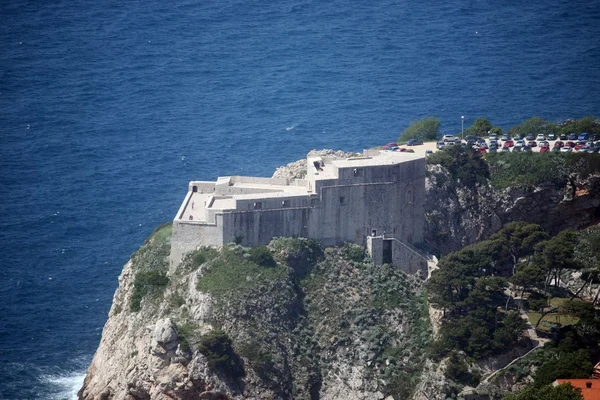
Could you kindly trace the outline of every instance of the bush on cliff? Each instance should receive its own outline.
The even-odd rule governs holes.
[[[398,140],[400,142],[405,142],[410,139],[414,138],[424,140],[436,140],[440,135],[440,120],[435,117],[428,117],[421,120],[411,122],[410,126],[403,131]]]
[[[276,264],[275,260],[274,260],[270,250],[265,246],[257,246],[249,250],[249,257],[251,261],[260,266],[269,267],[274,267]]]
[[[219,297],[238,297],[268,281],[273,281],[279,279],[287,279],[289,269],[285,266],[275,265],[266,267],[258,264],[252,260],[252,257],[245,248],[235,245],[228,245],[222,247],[219,252],[218,256],[206,263],[198,280],[197,289],[203,292],[210,293]],[[264,255],[264,251],[260,253]]]
[[[231,347],[232,342],[228,335],[222,330],[216,329],[201,337],[199,343],[198,348],[199,352],[207,358],[208,365],[210,369],[224,373],[235,378],[244,376],[244,370],[240,360]]]
[[[464,185],[471,188],[477,184],[486,184],[489,177],[489,172],[488,165],[482,157],[480,153],[471,148],[467,148],[462,146],[453,146],[440,151],[436,152],[427,157],[427,163],[431,165],[438,164],[447,169],[455,180],[459,181]]]
[[[152,271],[143,271],[137,274],[134,283],[134,288],[131,300],[130,310],[136,312],[141,309],[141,300],[150,292],[164,289],[169,283],[169,279],[166,275],[166,272],[154,270]]]
[[[141,302],[144,297],[150,294],[157,296],[161,294],[166,286],[170,283],[166,274],[169,264],[170,242],[172,231],[172,223],[167,223],[160,226],[154,231],[137,252],[132,255],[131,259],[132,265],[132,269],[135,273],[134,286],[130,306],[131,311],[136,312],[141,309]]]
[[[478,117],[473,123],[470,128],[467,129],[467,134],[479,136],[486,136],[491,129],[492,129],[492,125],[486,117]]]

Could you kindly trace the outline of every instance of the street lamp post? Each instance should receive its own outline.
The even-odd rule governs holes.
[[[464,116],[461,116],[461,134],[463,141],[464,139]]]

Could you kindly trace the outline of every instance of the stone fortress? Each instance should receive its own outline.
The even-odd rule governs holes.
[[[267,245],[273,237],[302,237],[315,239],[325,246],[338,246],[348,242],[365,246],[375,263],[389,263],[409,273],[419,272],[425,275],[427,266],[423,258],[412,245],[422,242],[424,225],[425,175],[425,156],[410,153],[368,150],[361,155],[345,159],[335,159],[324,157],[307,157],[306,178],[297,180],[235,176],[219,177],[216,182],[194,181],[190,182],[187,194],[174,220],[171,248],[171,266],[177,266],[185,254],[201,246],[220,246],[234,241],[246,246]]]

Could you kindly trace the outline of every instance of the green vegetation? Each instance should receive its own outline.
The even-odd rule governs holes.
[[[447,378],[464,385],[468,385],[474,387],[478,386],[481,376],[477,373],[472,373],[464,359],[460,357],[456,351],[452,351],[450,355],[447,368],[446,367],[445,375]]]
[[[349,242],[345,242],[342,248],[342,251],[346,258],[353,261],[358,262],[363,262],[365,258],[365,251],[363,247]]]
[[[508,224],[487,240],[466,247],[443,257],[439,263],[440,269],[434,272],[428,284],[431,302],[444,310],[450,317],[442,327],[440,339],[432,346],[432,354],[438,357],[445,356],[451,349],[459,349],[477,360],[504,351],[518,342],[525,322],[518,314],[508,309],[510,300],[505,293],[509,280],[516,287],[521,287],[521,298],[527,292],[536,290],[545,295],[549,293],[551,281],[558,290],[562,270],[578,270],[582,266],[575,258],[575,248],[580,240],[574,232],[564,231],[550,238],[538,225],[519,222]],[[549,312],[562,309],[562,320],[572,325],[582,315],[595,315],[577,302],[568,301],[568,305],[543,308],[545,302],[538,302],[532,294],[535,305],[542,310],[538,318],[540,322]]]
[[[482,157],[481,153],[471,148],[467,148],[462,146],[453,146],[440,151],[436,152],[427,157],[427,164],[432,165],[439,164],[448,170],[454,179],[467,187],[472,187],[478,184],[487,184],[490,174],[488,165]]]
[[[519,187],[532,188],[542,184],[549,183],[559,188],[564,186],[570,173],[568,166],[568,156],[571,154],[522,152],[520,153],[490,153],[486,155],[490,173],[490,183],[496,188],[502,189],[512,187],[512,188]]]
[[[240,246],[234,245],[228,245],[221,248],[218,256],[209,261],[207,261],[198,280],[197,289],[203,292],[210,293],[218,297],[238,297],[244,293],[257,287],[266,282],[281,279],[287,279],[288,275],[288,267],[277,265],[265,267],[254,262],[248,250]],[[264,260],[265,255],[264,250],[260,250],[260,260]]]
[[[436,140],[440,135],[440,121],[435,117],[428,117],[421,120],[411,122],[410,126],[403,131],[398,140],[399,143],[404,142],[410,139],[414,138],[424,140]]]
[[[488,132],[492,130],[492,125],[486,117],[478,117],[473,123],[466,131],[467,134],[474,135],[482,137],[488,135]]]
[[[218,250],[215,248],[206,246],[202,246],[201,248],[189,254],[190,259],[191,257],[191,265],[193,271],[200,267],[204,263],[213,259],[218,256]]]
[[[246,375],[240,360],[231,347],[232,342],[228,335],[222,330],[216,329],[200,338],[198,346],[199,351],[207,358],[209,368],[215,371],[219,371],[235,378]]]
[[[308,274],[312,269],[313,265],[325,257],[320,243],[313,239],[299,238],[283,238],[275,238],[269,243],[269,247],[273,253],[273,257],[279,262],[287,264],[294,271],[296,278],[302,278]]]
[[[524,389],[518,393],[514,394],[510,394],[504,399],[509,400],[584,400],[580,389],[574,387],[568,383],[565,384],[562,384],[555,387],[551,386],[546,386],[541,388],[535,387],[529,387]]]
[[[133,294],[131,298],[130,309],[133,312],[140,311],[143,298],[150,296],[155,299],[162,295],[163,291],[170,282],[166,274],[168,270],[170,249],[170,241],[172,230],[172,224],[168,223],[160,226],[154,231],[139,250],[132,255],[132,269],[135,273]]]
[[[265,246],[256,246],[258,247],[251,248],[249,252],[249,259],[256,264],[260,266],[267,267],[275,267],[276,263],[272,255],[270,250]]]

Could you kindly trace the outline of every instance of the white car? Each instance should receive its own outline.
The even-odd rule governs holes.
[[[455,142],[459,139],[456,136],[452,135],[445,135],[442,137],[442,141],[447,142]]]
[[[518,140],[516,141],[515,142],[514,147],[524,147],[525,145],[525,144],[524,140]]]
[[[537,135],[536,140],[536,141],[545,140],[547,139],[545,138],[544,134],[541,134],[541,133]]]
[[[572,152],[572,148],[568,146],[565,146],[560,149],[560,152]]]

